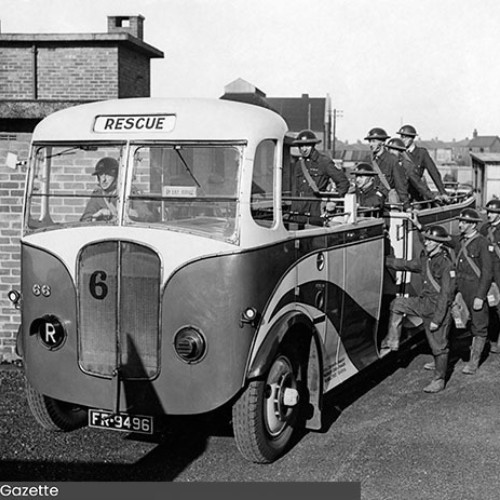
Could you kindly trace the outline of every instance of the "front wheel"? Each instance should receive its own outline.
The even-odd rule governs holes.
[[[276,356],[264,380],[252,380],[239,399],[233,407],[233,430],[238,448],[245,458],[256,463],[270,463],[277,459],[288,450],[296,433],[302,426],[302,420],[300,416],[300,407],[305,402],[300,401],[299,382],[298,378],[301,367],[297,357],[289,353],[282,352]]]
[[[27,381],[26,386],[26,391],[29,408],[36,421],[44,428],[51,431],[62,431],[67,432],[75,430],[84,426],[87,424],[87,410],[71,403],[63,402],[41,394],[37,391]]]

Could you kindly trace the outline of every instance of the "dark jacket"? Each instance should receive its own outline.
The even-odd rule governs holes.
[[[356,190],[357,199],[358,203],[361,208],[371,208],[376,209],[377,213],[376,215],[380,215],[383,211],[385,200],[385,195],[377,188],[375,184],[371,184],[366,190],[362,190],[358,188]]]
[[[106,192],[99,186],[93,190],[92,194],[80,219],[80,221],[91,221],[94,215],[101,209],[108,209],[112,214],[110,218],[111,220],[116,219],[117,211],[117,195],[115,190],[110,193]],[[136,211],[137,215],[133,217],[129,214],[130,218],[133,220],[139,220],[143,222],[153,222],[158,220],[158,215],[153,212],[144,201],[133,200],[130,204],[130,208]],[[138,193],[137,189],[133,188],[130,193],[134,195]]]
[[[407,151],[417,168],[417,173],[422,180],[425,170],[427,170],[436,187],[440,194],[447,194],[440,174],[434,162],[426,149],[415,145],[415,147]]]
[[[420,294],[420,298],[431,301],[433,305],[433,315],[431,321],[440,326],[449,312],[456,293],[456,274],[454,265],[450,256],[445,249],[429,257],[424,250],[420,256],[410,260],[401,259],[392,257],[386,257],[386,266],[397,271],[407,271],[421,273],[422,277],[422,284]],[[429,272],[440,289],[438,290],[429,276]]]
[[[408,190],[411,201],[419,201],[432,200],[436,197],[430,190],[426,182],[422,178],[416,165],[407,152],[403,152],[400,156],[400,163],[404,169],[408,180]]]
[[[454,249],[456,257],[457,281],[459,290],[465,289],[474,290],[474,296],[486,300],[487,293],[492,281],[493,273],[492,252],[490,251],[487,239],[477,231],[471,238],[453,236],[451,243]],[[479,271],[479,277],[465,256],[463,247],[466,245],[466,253]]]
[[[347,192],[350,186],[349,181],[343,171],[335,166],[334,162],[326,155],[319,152],[314,148],[308,158],[297,159],[294,167],[293,190],[294,196],[309,197],[315,197],[314,191],[303,173],[300,163],[302,161],[316,185],[319,191],[326,191],[330,179],[335,183],[336,189],[340,196],[344,196]],[[291,210],[295,212],[306,213],[317,216],[321,215],[321,205],[319,197],[317,201],[293,201]]]
[[[391,189],[395,189],[403,206],[404,209],[408,208],[410,204],[408,189],[408,180],[404,169],[395,156],[384,149],[374,158],[381,171],[385,176]],[[387,198],[388,193],[387,189],[379,178],[378,187],[384,194]]]
[[[488,222],[481,227],[479,231],[481,235],[483,235],[488,240],[490,252],[492,259],[493,274],[494,280],[500,286],[500,224],[493,225]]]

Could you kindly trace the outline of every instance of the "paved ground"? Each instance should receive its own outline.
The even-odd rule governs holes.
[[[459,371],[464,362],[459,360],[444,392],[437,395],[425,395],[421,390],[431,376],[421,368],[430,357],[419,348],[395,361],[387,357],[372,370],[329,398],[325,433],[308,433],[282,460],[270,465],[249,464],[239,455],[228,427],[210,421],[195,425],[190,419],[183,419],[176,429],[158,439],[142,440],[134,435],[85,428],[70,434],[51,434],[40,429],[30,415],[23,393],[23,370],[10,365],[0,368],[0,481],[160,481],[167,482],[220,481],[224,482],[241,481],[309,481],[360,482],[363,500],[457,499],[462,500],[495,500],[500,498],[500,377],[500,355],[489,355],[475,376],[466,376]]]

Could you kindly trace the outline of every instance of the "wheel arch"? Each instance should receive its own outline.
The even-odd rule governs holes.
[[[269,369],[279,350],[285,345],[295,345],[306,362],[307,372],[305,378],[308,397],[309,407],[306,413],[306,428],[319,430],[321,427],[321,413],[323,390],[323,366],[322,343],[318,331],[310,317],[301,312],[293,311],[283,315],[270,330],[256,352],[255,356],[247,371],[246,381],[263,377]]]

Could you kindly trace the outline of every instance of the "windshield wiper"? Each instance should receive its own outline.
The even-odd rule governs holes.
[[[69,148],[53,154],[45,157],[45,159],[50,159],[56,157],[65,155],[72,154],[77,150],[82,150],[86,151],[93,150],[97,150],[97,146],[75,146],[70,148]]]
[[[174,149],[184,165],[191,177],[198,187],[202,190],[203,194],[205,194],[205,191],[202,186],[199,182],[194,175],[194,174],[188,165],[180,152],[178,147],[175,147]]]

